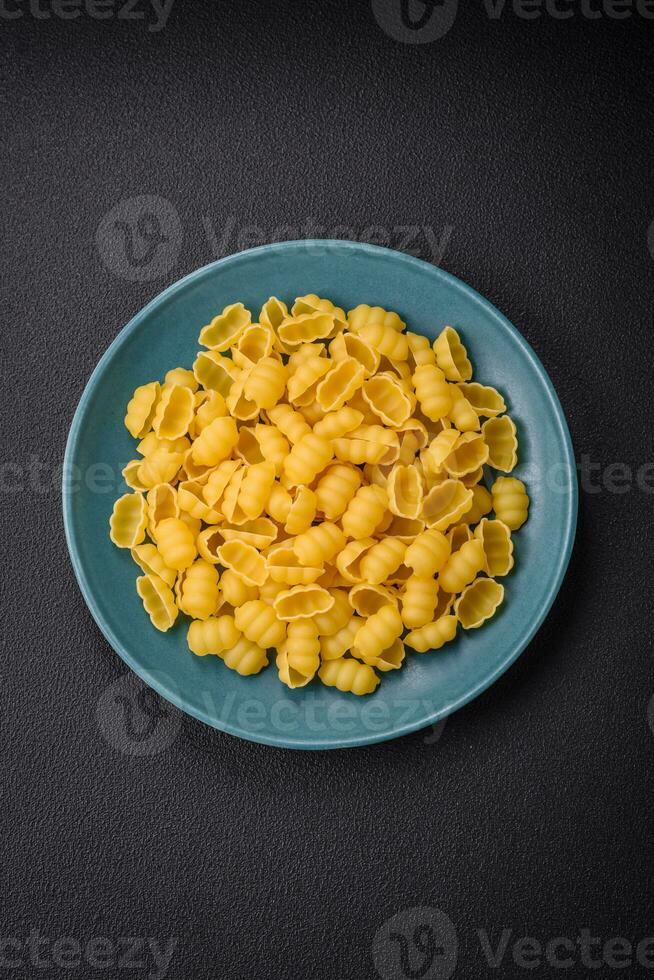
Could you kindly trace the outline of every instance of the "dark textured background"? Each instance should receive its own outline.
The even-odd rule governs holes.
[[[654,306],[652,139],[654,23],[635,13],[627,19],[520,19],[510,8],[492,21],[478,2],[461,9],[449,34],[432,43],[402,44],[380,29],[367,2],[194,3],[177,0],[164,31],[151,32],[144,21],[0,19],[3,217],[2,518],[4,537],[2,660],[1,934],[22,944],[33,930],[50,939],[178,937],[168,976],[176,978],[374,978],[373,937],[390,916],[417,905],[443,910],[459,934],[458,977],[549,975],[550,967],[525,972],[507,952],[501,971],[490,969],[476,932],[485,929],[496,946],[504,928],[545,941],[557,936],[640,939],[654,933],[651,860],[654,739],[647,718],[653,683],[651,582],[654,497],[629,480],[617,494],[607,467],[620,462],[635,470],[652,458],[652,313]],[[244,743],[161,709],[127,685],[119,698],[113,685],[126,669],[107,646],[84,606],[69,563],[61,524],[58,469],[76,402],[97,359],[125,322],[164,286],[215,257],[276,237],[315,234],[322,231],[403,247],[401,225],[423,226],[446,243],[441,264],[488,296],[522,330],[550,372],[566,412],[577,454],[598,466],[581,491],[578,538],[566,583],[544,627],[519,661],[490,691],[450,719],[443,730],[351,752],[301,754]],[[143,194],[158,194],[177,209],[184,239],[164,275],[141,282],[120,278],[101,260],[95,234],[102,217],[121,201]],[[0,967],[0,976],[149,976],[152,958],[133,971],[58,968],[47,945],[42,970],[14,943],[21,968]],[[432,260],[428,234],[419,234],[413,250]],[[576,965],[558,975],[586,976],[578,953]],[[387,965],[386,976],[400,979],[408,973]],[[438,958],[426,977],[444,977]]]

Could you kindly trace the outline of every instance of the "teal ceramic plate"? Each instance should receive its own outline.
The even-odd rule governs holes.
[[[87,605],[112,648],[150,686],[182,710],[219,729],[258,742],[295,748],[320,749],[347,747],[386,740],[431,725],[473,699],[507,669],[534,636],[560,588],[573,545],[577,506],[577,486],[570,438],[559,401],[544,368],[517,330],[485,299],[448,273],[404,254],[364,244],[334,241],[304,241],[275,244],[236,254],[194,272],[159,295],[127,325],[101,359],[82,396],[72,424],[66,452],[63,500],[66,533],[72,562]],[[310,291],[326,296],[346,310],[364,302],[396,310],[412,329],[433,339],[446,323],[459,328],[475,368],[475,379],[501,388],[518,428],[521,460],[515,474],[526,481],[531,498],[530,519],[516,535],[516,569],[505,580],[506,600],[497,616],[480,630],[459,633],[456,641],[436,653],[410,654],[402,670],[385,674],[375,694],[360,699],[317,684],[291,692],[279,682],[274,665],[255,678],[241,678],[214,657],[197,658],[187,650],[184,623],[164,635],[153,630],[135,590],[136,568],[128,552],[117,550],[108,539],[108,522],[115,496],[126,491],[120,473],[127,461],[135,456],[134,443],[123,425],[124,408],[135,387],[163,375],[172,366],[193,364],[200,327],[228,303],[242,301],[255,312],[270,294],[288,300]]]

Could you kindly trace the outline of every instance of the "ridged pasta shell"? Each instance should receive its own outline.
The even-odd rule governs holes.
[[[482,426],[482,434],[488,446],[489,451],[488,462],[494,469],[504,472],[511,472],[517,464],[517,454],[518,444],[515,424],[507,414],[501,417],[488,419]]]
[[[503,586],[490,578],[478,578],[466,587],[454,605],[456,616],[464,629],[473,629],[478,628],[485,622],[492,617],[503,600],[504,594]]]
[[[235,379],[239,376],[240,370],[230,358],[224,357],[215,350],[199,352],[193,365],[193,373],[200,384],[205,389],[219,392],[223,397],[227,396]]]
[[[365,381],[362,388],[362,395],[372,411],[379,417],[384,424],[394,427],[400,426],[409,419],[413,406],[409,396],[392,376],[387,374],[379,374]]]
[[[447,479],[430,490],[423,502],[423,516],[427,527],[442,531],[446,530],[450,525],[458,522],[472,505],[473,496],[472,491],[465,487],[457,480]]]
[[[333,412],[343,407],[345,403],[363,383],[365,371],[363,365],[351,357],[347,357],[337,362],[333,363],[328,372],[316,387],[316,397],[319,405],[326,412]]]
[[[399,517],[415,520],[421,515],[423,499],[423,485],[419,474],[414,466],[408,466],[396,465],[389,476],[387,489],[390,512]]]
[[[280,325],[277,331],[278,336],[282,343],[289,347],[293,347],[306,343],[310,343],[319,339],[329,337],[335,329],[335,319],[332,314],[321,312],[310,312],[287,318]]]
[[[236,303],[225,307],[221,314],[213,318],[211,322],[202,328],[199,337],[199,344],[219,352],[226,351],[235,344],[244,330],[251,322],[251,314],[242,303]]]
[[[259,586],[263,585],[268,575],[265,558],[253,547],[238,540],[232,540],[224,543],[217,551],[219,562],[226,567],[230,568],[248,584]]]
[[[502,521],[483,518],[475,529],[474,534],[482,543],[486,559],[485,570],[490,577],[500,577],[509,573],[514,565],[514,558],[513,554],[514,548],[510,529]]]
[[[316,581],[322,573],[323,567],[302,566],[291,544],[282,543],[269,551],[266,558],[266,564],[269,576],[273,581],[283,583],[287,585],[307,585]]]
[[[452,450],[441,463],[443,467],[451,476],[458,477],[474,472],[489,460],[489,449],[482,434],[471,432],[464,432],[458,438]]]
[[[472,376],[472,366],[468,358],[466,350],[456,330],[450,326],[446,326],[433,344],[438,366],[443,372],[448,381],[455,382],[468,381]]]
[[[376,613],[385,605],[392,604],[397,606],[398,602],[397,595],[390,589],[381,585],[373,585],[366,583],[354,584],[349,591],[348,601],[354,611],[359,615],[366,618]]]
[[[329,345],[329,352],[332,359],[337,362],[351,356],[363,366],[366,377],[375,373],[379,365],[380,356],[377,351],[355,334],[342,332],[336,335]]]
[[[144,540],[147,523],[147,508],[146,501],[141,493],[129,493],[121,496],[115,501],[110,519],[110,539],[117,547],[133,549]]]
[[[136,579],[136,585],[137,591],[149,616],[153,626],[158,630],[164,632],[171,628],[174,624],[178,614],[178,611],[171,588],[157,575],[153,574],[148,574]]]
[[[334,604],[334,598],[327,590],[316,584],[299,585],[279,593],[273,602],[273,607],[279,619],[288,622],[304,618],[310,618],[314,615],[327,612]]]
[[[495,388],[489,386],[485,386],[476,382],[464,382],[459,384],[459,388],[478,415],[485,417],[493,417],[501,414],[506,411],[506,405],[502,396]]]

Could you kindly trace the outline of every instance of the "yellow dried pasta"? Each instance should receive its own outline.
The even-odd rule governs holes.
[[[308,292],[290,303],[273,295],[264,300],[257,321],[241,301],[229,304],[201,328],[193,369],[172,366],[163,378],[137,386],[127,405],[124,424],[137,443],[137,457],[127,460],[121,473],[130,491],[116,500],[110,520],[111,542],[128,550],[141,572],[136,589],[155,628],[168,631],[181,615],[189,616],[188,649],[197,656],[213,655],[244,677],[261,672],[270,663],[266,651],[273,647],[280,681],[293,691],[314,681],[360,696],[374,692],[382,674],[402,668],[408,651],[437,650],[455,638],[458,624],[475,630],[493,616],[505,595],[496,579],[511,573],[515,560],[513,534],[528,519],[529,497],[521,479],[495,474],[512,472],[518,461],[517,427],[498,388],[476,381],[463,339],[451,325],[443,328],[433,343],[392,311],[362,303],[347,312],[328,298]]]

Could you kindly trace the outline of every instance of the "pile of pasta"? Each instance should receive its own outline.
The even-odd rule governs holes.
[[[311,294],[297,298],[290,308],[273,296],[264,303],[256,322],[241,302],[229,305],[199,332],[200,351],[191,370],[175,367],[164,378],[138,387],[128,405],[124,424],[138,442],[137,453],[122,472],[130,491],[116,501],[110,521],[111,541],[130,552],[142,572],[135,585],[154,627],[166,632],[183,613],[192,619],[186,640],[195,656],[215,655],[241,675],[256,674],[268,665],[272,648],[280,680],[290,688],[303,687],[317,676],[323,684],[360,695],[375,691],[382,673],[401,668],[408,648],[419,653],[438,649],[454,638],[458,627],[475,630],[495,614],[505,595],[501,579],[514,565],[512,534],[527,520],[529,501],[524,484],[514,477],[498,476],[489,490],[483,482],[486,468],[509,474],[517,464],[517,431],[499,391],[472,380],[472,366],[457,330],[446,325],[434,343],[410,331],[396,313],[363,304],[346,313],[328,300]]]

